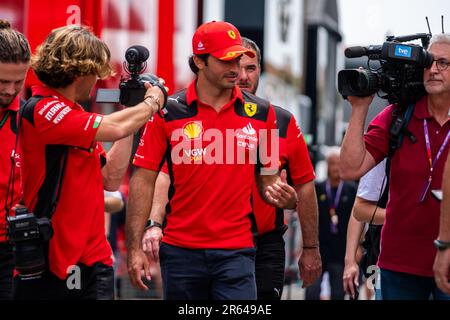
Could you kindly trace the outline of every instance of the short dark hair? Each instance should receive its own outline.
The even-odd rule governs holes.
[[[0,19],[0,62],[5,63],[19,63],[17,62],[28,63],[30,60],[30,47],[28,42],[24,35],[16,30],[12,29],[10,24],[7,20]]]
[[[259,66],[261,63],[261,53],[260,49],[256,43],[252,40],[246,37],[242,37],[242,45],[247,48],[252,50],[255,52]]]
[[[188,60],[190,68],[193,73],[198,74],[199,69],[198,68],[195,63],[193,58],[194,56],[195,55],[191,55]],[[197,55],[197,57],[204,61],[206,66],[208,65],[207,60],[210,54],[200,54],[202,55]]]

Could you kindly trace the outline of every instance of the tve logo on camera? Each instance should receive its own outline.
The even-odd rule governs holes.
[[[412,48],[408,46],[398,45],[395,48],[395,56],[400,57],[411,58],[412,52]]]

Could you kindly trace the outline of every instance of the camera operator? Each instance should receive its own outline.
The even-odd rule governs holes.
[[[0,222],[0,300],[7,299],[12,299],[13,270],[14,264],[12,249],[11,244],[7,241],[6,212],[6,208],[16,205],[21,200],[20,171],[20,161],[16,157],[16,164],[14,168],[15,176],[14,185],[10,186],[9,179],[12,164],[10,159],[15,144],[17,128],[16,121],[20,102],[19,93],[22,89],[29,66],[30,58],[30,50],[28,42],[23,34],[11,28],[9,22],[0,19],[0,142],[1,140],[0,149]],[[7,200],[6,198],[7,193],[9,195]]]
[[[158,111],[165,101],[161,89],[145,83],[147,90],[143,101],[135,106],[105,116],[84,111],[79,103],[87,100],[97,78],[104,78],[112,74],[109,48],[86,27],[66,26],[52,31],[33,57],[32,67],[42,84],[32,88],[32,97],[21,111],[22,117],[19,132],[19,143],[25,159],[22,163],[24,200],[27,208],[37,216],[49,214],[49,205],[54,199],[55,182],[58,184],[56,209],[51,219],[54,233],[48,244],[48,268],[38,276],[20,273],[15,279],[15,298],[23,299],[113,299],[114,289],[112,261],[112,253],[104,232],[104,190],[116,191],[128,166],[132,144],[132,135]],[[99,141],[117,141],[106,154]],[[80,286],[68,286],[70,275],[79,276]],[[66,151],[58,160],[57,151],[62,146]],[[59,171],[61,180],[55,181],[55,172]],[[42,98],[33,104],[29,102],[38,97]]]
[[[378,262],[381,272],[381,287],[383,299],[428,299],[432,294],[436,300],[450,298],[437,288],[433,278],[432,266],[437,251],[432,242],[438,237],[439,217],[439,202],[429,193],[433,189],[440,189],[444,164],[448,153],[450,120],[448,116],[450,96],[450,34],[438,34],[431,39],[429,50],[434,60],[430,68],[424,70],[423,81],[427,94],[417,102],[407,128],[417,140],[415,144],[405,138],[402,145],[392,157],[390,175],[390,196],[386,211],[386,219],[382,230],[381,251]],[[357,179],[389,155],[389,130],[392,120],[392,113],[396,106],[392,105],[388,107],[375,118],[370,125],[367,133],[363,135],[364,122],[373,96],[363,97],[348,96],[348,99],[352,106],[352,113],[348,129],[343,142],[341,157],[341,174],[344,179]]]

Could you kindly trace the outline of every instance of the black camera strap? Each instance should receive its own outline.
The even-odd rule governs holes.
[[[10,129],[16,136],[14,149],[10,155],[11,164],[10,169],[6,191],[5,202],[5,208],[4,206],[5,214],[5,221],[7,221],[8,214],[10,209],[14,204],[12,203],[14,198],[14,193],[15,171],[15,155],[17,147],[18,141],[18,134],[17,115],[17,111],[11,111],[10,109],[2,120],[0,124],[0,130],[6,122],[9,117],[10,121]],[[20,100],[20,108],[25,104],[23,100]]]
[[[390,158],[386,158],[385,167],[385,174],[383,178],[376,206],[368,226],[373,225],[373,223],[377,209],[380,208],[385,208],[388,200],[389,191],[390,169]]]
[[[397,105],[392,113],[393,119],[391,124],[389,142],[389,152],[388,157],[392,158],[397,149],[401,147],[405,134],[412,143],[416,143],[418,141],[411,132],[407,128],[409,122],[412,116],[414,110],[415,104],[410,104],[406,109],[401,107]]]

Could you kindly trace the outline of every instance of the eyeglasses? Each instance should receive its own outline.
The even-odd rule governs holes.
[[[433,60],[433,63],[436,62],[436,66],[439,71],[446,71],[450,64],[450,62],[445,59],[441,58],[442,59]],[[432,64],[430,67],[431,68]]]

